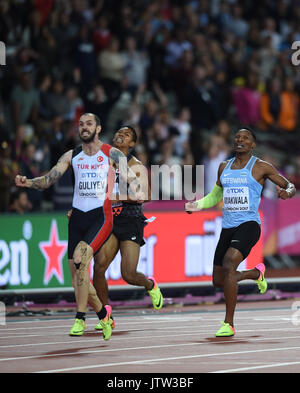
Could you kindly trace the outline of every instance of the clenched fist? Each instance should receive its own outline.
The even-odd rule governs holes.
[[[15,182],[16,186],[21,187],[26,187],[30,186],[28,184],[27,177],[25,176],[17,175],[15,178]]]
[[[277,194],[278,198],[285,200],[286,199],[290,198],[290,194],[284,189],[278,186],[276,186],[277,190]]]

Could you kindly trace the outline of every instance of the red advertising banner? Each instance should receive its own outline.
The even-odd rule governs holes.
[[[262,200],[261,207],[264,219],[263,223],[264,237],[264,247],[263,252],[265,256],[279,254],[300,255],[300,197],[296,197],[288,200],[272,199],[263,198]]]
[[[279,200],[278,203],[277,223],[278,239],[278,254],[300,255],[300,198],[294,198],[287,201]]]
[[[148,224],[145,229],[145,237],[146,243],[141,249],[141,253],[138,268],[138,270],[149,276],[153,275],[157,279],[159,283],[182,283],[202,281],[211,281],[214,254],[221,230],[222,222],[221,211],[207,211],[189,215],[184,212],[147,212],[147,218],[152,215],[156,217],[155,221]],[[243,270],[252,268],[263,260],[263,242],[261,238],[245,261],[240,265],[239,269]],[[127,284],[121,279],[120,272],[120,256],[119,253],[107,271],[107,277],[109,285],[122,285]]]

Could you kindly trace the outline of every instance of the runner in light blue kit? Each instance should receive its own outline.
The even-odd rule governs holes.
[[[223,221],[222,228],[230,228],[237,227],[241,224],[247,221],[256,221],[260,226],[261,222],[258,210],[261,198],[262,186],[252,175],[252,170],[254,165],[258,158],[252,155],[250,159],[245,167],[241,169],[232,169],[231,167],[235,160],[235,157],[229,160],[220,178],[223,189],[223,201],[224,205],[223,210]]]
[[[249,254],[252,248],[260,238],[261,230],[261,220],[258,212],[263,186],[267,178],[277,185],[277,193],[279,198],[286,199],[293,197],[296,192],[294,185],[281,175],[271,164],[261,160],[253,155],[253,150],[256,145],[256,138],[254,132],[246,126],[237,132],[234,139],[234,145],[235,157],[220,164],[218,172],[218,179],[212,191],[199,201],[189,202],[185,205],[185,210],[190,213],[214,206],[223,199],[223,212],[222,229],[214,257],[213,286],[223,288],[226,305],[226,315],[221,327],[216,333],[217,337],[231,336],[235,335],[234,320],[234,313],[237,301],[238,282],[247,279],[255,280],[261,293],[265,293],[267,289],[267,283],[265,279],[265,266],[262,262],[253,269],[245,271],[237,271],[238,266]]]

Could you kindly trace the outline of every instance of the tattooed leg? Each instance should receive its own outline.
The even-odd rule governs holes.
[[[94,287],[91,283],[89,283],[88,302],[88,303],[93,309],[97,314],[101,309],[102,307],[102,304],[97,295],[96,291]],[[74,260],[69,259],[68,261],[72,279],[72,285],[74,289],[76,304],[78,301],[78,294],[77,275],[76,270],[77,270],[74,264]]]
[[[88,303],[93,309],[97,314],[102,308],[102,304],[98,296],[97,295],[96,290],[92,284],[90,282],[89,285],[89,290],[88,299]]]
[[[74,261],[74,264],[76,268],[77,298],[77,311],[82,312],[86,312],[86,309],[88,301],[90,285],[90,279],[88,270],[89,264],[93,256],[93,251],[91,247],[85,242],[82,241],[76,246],[73,257]]]

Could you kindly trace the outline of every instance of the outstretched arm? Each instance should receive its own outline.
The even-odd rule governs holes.
[[[219,167],[218,172],[218,176],[217,181],[213,188],[211,192],[204,197],[199,200],[191,202],[189,202],[185,204],[185,208],[186,212],[190,214],[193,212],[199,211],[216,206],[222,199],[223,195],[223,189],[220,181],[220,177],[227,163],[226,162],[222,162]]]
[[[204,209],[210,208],[215,206],[222,200],[223,194],[223,188],[215,184],[215,185],[210,193],[203,198],[199,200],[192,202],[187,202],[185,206],[185,210],[189,213],[190,213]]]
[[[56,182],[66,171],[69,167],[71,163],[72,157],[72,149],[63,155],[58,161],[56,165],[46,174],[42,176],[31,179],[27,179],[27,176],[17,175],[15,181],[16,186],[20,187],[24,187],[31,188],[39,190],[43,190],[48,188]]]

